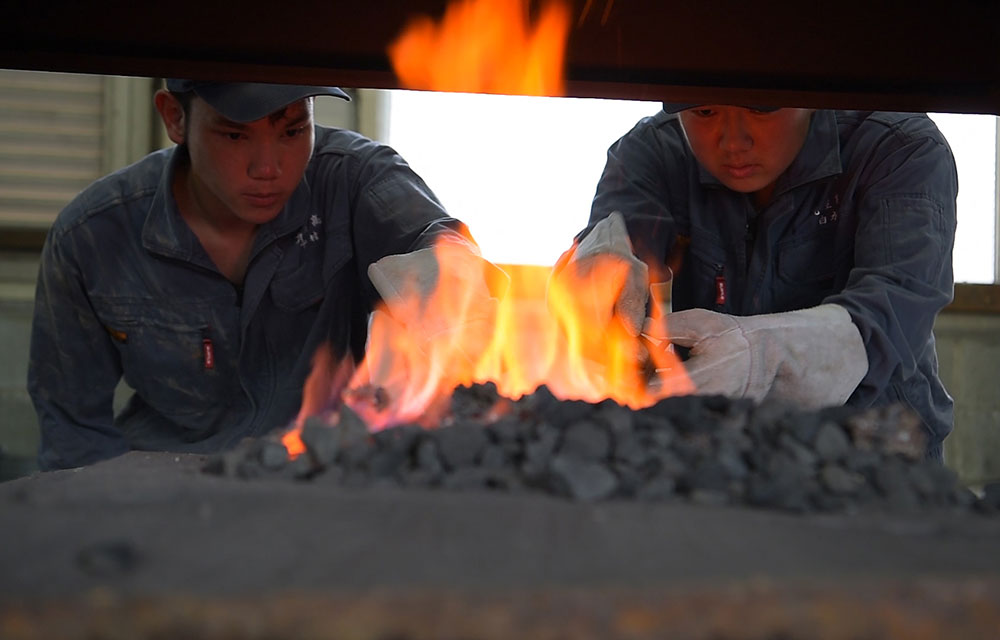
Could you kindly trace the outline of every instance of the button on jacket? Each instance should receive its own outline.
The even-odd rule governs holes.
[[[448,217],[433,193],[393,150],[349,131],[317,127],[315,149],[302,181],[279,216],[258,228],[243,286],[238,288],[221,274],[179,214],[171,189],[178,148],[160,151],[91,185],[68,205],[52,227],[43,250],[34,311],[28,384],[41,426],[40,466],[44,469],[78,466],[135,449],[203,452],[228,448],[243,438],[287,426],[297,412],[313,354],[323,342],[330,342],[339,356],[359,359],[363,353],[369,313],[378,297],[365,272],[379,258],[428,246],[440,234],[466,233],[460,222]],[[122,377],[134,393],[123,410],[113,416],[113,395]]]
[[[953,297],[952,251],[956,222],[957,175],[954,159],[946,140],[926,115],[876,112],[816,111],[802,150],[776,183],[772,201],[758,212],[750,195],[728,189],[699,165],[687,145],[677,115],[662,113],[645,119],[609,149],[607,165],[598,187],[588,229],[615,210],[623,213],[635,252],[657,274],[668,264],[674,267],[673,309],[704,308],[738,316],[789,311],[831,302],[844,306],[858,327],[867,351],[870,369],[847,404],[862,407],[902,402],[920,414],[928,435],[928,456],[941,458],[941,443],[953,425],[953,403],[939,378],[933,326],[937,314]]]

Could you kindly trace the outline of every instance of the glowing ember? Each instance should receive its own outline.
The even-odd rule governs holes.
[[[528,2],[521,0],[464,0],[450,5],[439,25],[426,16],[414,19],[388,50],[393,67],[403,86],[413,89],[530,95],[560,96],[564,93],[562,72],[571,11],[563,1],[551,1],[541,9],[533,26],[529,21]]]

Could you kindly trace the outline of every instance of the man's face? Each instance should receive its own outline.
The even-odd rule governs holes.
[[[812,110],[787,108],[771,112],[765,112],[737,106],[705,105],[683,111],[678,116],[691,149],[700,164],[727,187],[737,192],[757,194],[758,204],[769,202],[775,181],[790,165],[803,146],[808,132]]]
[[[269,116],[250,123],[237,123],[226,118],[199,98],[193,98],[184,128],[184,136],[190,159],[188,187],[201,212],[217,222],[237,222],[233,218],[253,224],[265,223],[276,217],[299,184],[313,150],[314,139],[312,99],[303,99]]]

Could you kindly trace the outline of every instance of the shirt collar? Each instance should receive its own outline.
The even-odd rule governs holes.
[[[839,133],[834,111],[829,110],[817,110],[813,115],[808,133],[803,147],[786,171],[778,177],[774,192],[775,196],[805,184],[840,174],[843,170],[840,155]],[[704,185],[725,186],[703,167],[698,163],[699,181]]]

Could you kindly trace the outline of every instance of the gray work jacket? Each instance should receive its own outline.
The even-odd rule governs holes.
[[[902,402],[920,414],[929,437],[928,456],[941,458],[941,443],[953,425],[953,403],[939,378],[933,328],[936,315],[953,297],[952,251],[956,224],[957,173],[952,152],[934,123],[924,114],[836,111],[816,111],[803,149],[777,182],[772,201],[757,212],[750,195],[729,190],[699,165],[686,143],[677,115],[662,113],[644,119],[609,149],[607,165],[598,187],[588,229],[615,210],[623,213],[635,252],[655,270],[667,264],[674,265],[673,309],[704,308],[738,316],[789,311],[827,303],[842,304],[858,327],[867,350],[869,370],[847,404],[862,407]]]
[[[432,192],[396,153],[353,132],[317,127],[315,149],[302,181],[278,217],[258,229],[243,287],[238,288],[221,274],[179,214],[171,187],[178,149],[160,151],[89,186],[62,211],[49,234],[42,255],[33,322],[28,384],[41,426],[40,466],[44,469],[78,466],[135,449],[203,452],[229,448],[244,438],[287,426],[297,413],[311,359],[321,343],[329,341],[339,356],[358,359],[363,355],[368,316],[378,296],[366,275],[368,265],[382,257],[428,246],[438,234],[465,233],[463,225],[448,217]],[[121,377],[135,392],[119,415],[113,415],[113,395]]]

